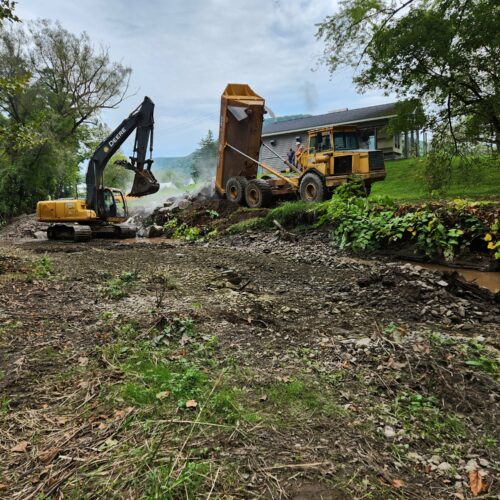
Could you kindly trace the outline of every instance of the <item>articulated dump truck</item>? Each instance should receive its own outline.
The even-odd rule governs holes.
[[[259,161],[263,120],[265,112],[265,100],[245,84],[228,84],[222,95],[221,103],[218,160],[216,174],[216,189],[220,195],[234,202],[254,208],[269,206],[274,199],[289,197],[295,195],[306,201],[322,201],[331,197],[335,188],[354,176],[362,180],[368,194],[372,183],[386,178],[383,151],[363,149],[359,149],[359,135],[356,127],[328,127],[309,131],[307,147],[292,164],[277,154],[272,148],[262,143],[262,147],[266,148],[283,162],[283,169],[278,170]]]

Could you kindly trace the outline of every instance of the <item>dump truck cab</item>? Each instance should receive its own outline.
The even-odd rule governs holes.
[[[385,178],[385,167],[383,151],[363,148],[360,135],[356,127],[341,126],[316,129],[309,131],[307,148],[304,149],[297,159],[297,163],[304,176],[306,172],[314,172],[322,178],[327,188],[332,188],[346,181],[349,177],[354,176],[361,178],[369,190],[372,183]]]

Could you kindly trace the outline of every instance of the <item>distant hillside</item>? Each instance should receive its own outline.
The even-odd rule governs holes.
[[[183,185],[191,180],[191,170],[193,153],[183,157],[160,157],[154,158],[153,169],[155,175],[160,182],[173,182],[179,185]]]
[[[153,169],[156,171],[165,170],[165,169],[182,171],[190,169],[193,153],[183,157],[159,157],[154,159]]]

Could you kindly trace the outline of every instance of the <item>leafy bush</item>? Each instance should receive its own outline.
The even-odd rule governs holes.
[[[164,223],[163,227],[165,236],[168,237],[172,237],[177,229],[179,225],[178,219],[174,217],[174,218],[168,220]]]
[[[54,270],[54,265],[52,260],[46,254],[44,256],[37,260],[34,266],[33,271],[33,277],[39,279],[47,279],[53,276]]]
[[[319,222],[333,225],[332,238],[340,248],[351,248],[355,250],[373,250],[403,242],[414,244],[418,250],[429,256],[443,256],[450,261],[458,254],[473,246],[481,250],[494,251],[495,258],[500,258],[500,236],[498,219],[492,222],[481,211],[481,202],[472,203],[462,200],[456,200],[445,205],[397,206],[388,198],[367,198],[356,196],[356,185],[345,184],[337,189],[332,199],[324,203],[325,213]]]

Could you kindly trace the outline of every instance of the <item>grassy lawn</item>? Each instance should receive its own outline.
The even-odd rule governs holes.
[[[387,195],[398,200],[404,200],[415,201],[430,198],[426,191],[422,176],[423,168],[423,159],[392,160],[386,163],[387,176],[385,181],[373,184],[372,193],[378,195]],[[493,167],[477,169],[468,181],[463,179],[462,172],[455,166],[452,172],[451,183],[445,195],[446,198],[464,197],[469,198],[500,198],[500,168]]]

